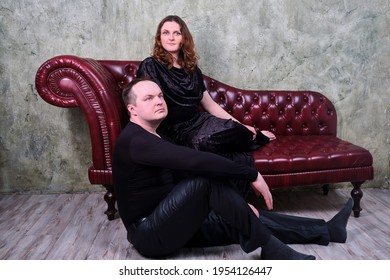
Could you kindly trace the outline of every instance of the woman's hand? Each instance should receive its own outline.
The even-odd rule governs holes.
[[[209,113],[217,117],[224,119],[231,119],[235,121],[240,123],[239,121],[232,116],[221,107],[213,100],[207,90],[203,93],[203,97],[201,101],[201,105],[205,111],[206,110]],[[274,134],[272,132],[263,130],[262,133],[272,141],[276,138]],[[253,133],[253,140],[254,138],[255,140],[257,132],[256,130],[253,126],[245,125],[244,126]]]
[[[253,141],[256,137],[257,132],[256,129],[253,127],[248,125],[244,125],[245,127],[253,133]]]
[[[272,132],[264,130],[262,130],[261,133],[267,137],[268,137],[270,141],[275,140],[276,138],[276,137]],[[258,133],[254,127],[248,125],[244,125],[245,127],[253,133],[253,139],[257,138],[256,137],[257,132]]]
[[[276,138],[276,137],[272,132],[264,130],[263,130],[260,132],[270,139],[270,141],[275,140]]]

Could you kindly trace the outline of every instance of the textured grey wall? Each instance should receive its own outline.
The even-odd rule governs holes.
[[[99,59],[117,59],[140,60],[149,55],[156,26],[163,17],[169,14],[176,14],[184,18],[193,34],[200,59],[200,65],[204,73],[233,86],[250,89],[304,89],[322,92],[334,102],[339,116],[338,134],[342,138],[367,148],[374,154],[375,168],[375,180],[365,186],[381,187],[390,185],[390,7],[389,0],[339,0],[320,1],[308,0],[294,1],[290,0],[204,1],[86,0],[82,1],[68,0],[0,0],[0,119],[0,192],[26,191],[37,192],[60,192],[102,190],[102,186],[90,186],[87,176],[87,169],[90,163],[90,147],[88,127],[79,109],[58,108],[44,102],[37,94],[34,85],[35,71],[47,59],[60,54],[71,54]]]

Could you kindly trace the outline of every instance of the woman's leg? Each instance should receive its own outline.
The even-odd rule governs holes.
[[[190,135],[189,139],[194,149],[221,154],[233,152],[248,152],[253,150],[253,134],[244,126],[232,120],[227,120],[218,118],[211,115],[203,114],[208,117],[204,119],[202,125]]]
[[[177,144],[190,147],[198,150],[207,151],[219,154],[234,152],[248,152],[256,149],[269,142],[269,138],[264,136],[260,131],[254,141],[252,132],[244,126],[236,121],[223,119],[214,116],[206,112],[202,112],[189,121],[170,126],[162,124],[159,128],[158,132]]]

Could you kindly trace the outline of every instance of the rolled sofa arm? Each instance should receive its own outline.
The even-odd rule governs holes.
[[[92,150],[92,160],[93,164],[89,169],[89,179],[92,184],[112,185],[111,171],[112,165],[112,160],[111,156],[114,143],[124,124],[124,116],[125,108],[121,101],[121,90],[111,73],[97,61],[92,59],[68,55],[61,55],[48,60],[38,69],[35,80],[36,88],[39,94],[46,102],[59,107],[81,107],[89,126]]]

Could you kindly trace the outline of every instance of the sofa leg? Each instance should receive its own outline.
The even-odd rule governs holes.
[[[360,213],[360,212],[362,209],[360,206],[360,201],[363,196],[363,193],[361,189],[361,185],[365,182],[364,181],[361,181],[357,182],[351,182],[353,186],[353,190],[351,192],[351,196],[354,202],[353,210],[354,214],[355,217],[359,217]]]
[[[329,189],[329,184],[324,184],[322,187],[323,191],[323,195],[328,195]]]
[[[107,191],[105,195],[104,196],[104,200],[106,201],[108,209],[107,207],[107,210],[105,212],[108,218],[108,220],[113,220],[115,219],[115,215],[117,211],[115,207],[116,198],[115,195],[114,191],[113,186],[108,185],[104,185]]]

